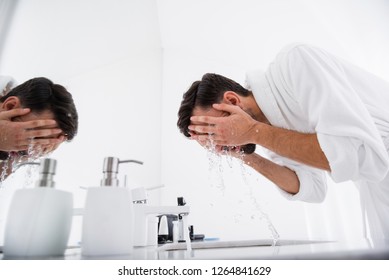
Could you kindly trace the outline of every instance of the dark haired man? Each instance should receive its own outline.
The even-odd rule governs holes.
[[[11,171],[12,163],[28,156],[28,150],[38,150],[41,156],[56,149],[62,142],[72,140],[76,134],[78,129],[78,115],[71,94],[62,86],[54,83],[46,78],[41,77],[29,80],[22,84],[8,91],[4,95],[0,97],[0,147],[1,165],[7,164],[9,168],[7,169],[8,173],[0,177],[5,178]]]
[[[276,184],[288,199],[312,202],[322,202],[326,193],[326,180],[323,170],[328,172],[335,182],[352,180],[360,191],[361,205],[370,229],[369,235],[375,241],[389,242],[389,84],[382,80],[318,48],[301,44],[295,44],[283,49],[265,73],[258,71],[249,72],[247,76],[248,90],[231,80],[216,74],[205,74],[201,81],[194,82],[191,87],[184,95],[179,112],[178,126],[181,132],[205,145],[210,138],[220,151],[228,147],[237,147],[251,143],[259,144],[270,152],[270,160],[254,153],[245,155],[244,162]]]

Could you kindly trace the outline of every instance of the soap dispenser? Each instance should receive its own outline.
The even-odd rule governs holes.
[[[132,160],[120,160],[115,157],[105,157],[103,165],[103,178],[99,187],[89,187],[87,191],[83,221],[81,246],[83,256],[90,256],[121,255],[127,255],[131,254],[133,247],[133,213],[131,193],[129,189],[125,187],[119,187],[119,182],[117,178],[119,164],[132,162],[139,164],[143,164],[143,162]]]
[[[46,257],[63,255],[67,246],[71,228],[73,208],[73,197],[71,193],[55,189],[53,179],[56,169],[56,160],[48,158],[44,158],[40,164],[39,179],[36,184],[36,188],[20,189],[15,192],[11,202],[7,218],[4,241],[4,256],[9,257],[23,258],[26,257]],[[31,164],[39,164],[37,163],[28,163]]]

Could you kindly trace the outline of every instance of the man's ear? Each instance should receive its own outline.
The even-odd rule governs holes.
[[[8,97],[1,105],[1,107],[5,110],[10,110],[14,109],[21,108],[21,103],[19,98],[15,96],[10,96],[12,97]]]
[[[232,91],[226,91],[223,96],[223,101],[228,104],[233,105],[241,106],[241,100],[238,94]]]

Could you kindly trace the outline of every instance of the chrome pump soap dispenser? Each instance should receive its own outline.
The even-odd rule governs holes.
[[[63,255],[67,246],[71,228],[73,211],[73,196],[71,193],[55,189],[53,179],[56,169],[56,160],[48,158],[44,158],[40,164],[39,179],[36,184],[36,188],[22,189],[16,191],[11,202],[7,218],[4,241],[4,255],[7,257],[43,257]],[[29,164],[39,164],[37,163],[26,163]]]
[[[134,224],[131,191],[127,188],[123,187],[119,187],[119,182],[117,178],[119,164],[132,162],[139,164],[143,164],[143,162],[134,160],[120,160],[115,157],[105,157],[103,167],[103,177],[100,187],[88,187],[84,211],[81,246],[83,256],[90,256],[119,255],[128,255],[132,253],[133,245],[133,222]]]

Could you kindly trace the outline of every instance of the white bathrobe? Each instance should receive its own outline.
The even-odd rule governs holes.
[[[284,128],[306,133],[317,133],[319,143],[330,164],[331,170],[330,175],[335,182],[352,180],[359,189],[362,209],[366,215],[372,240],[389,240],[389,83],[320,49],[302,44],[294,44],[282,50],[265,73],[257,70],[247,73],[247,82],[260,108],[273,126]],[[295,195],[284,193],[289,199],[311,202],[321,202],[326,194],[326,178],[323,171],[313,168],[279,156],[273,153],[271,158],[276,162],[295,171],[300,181],[300,191]]]

